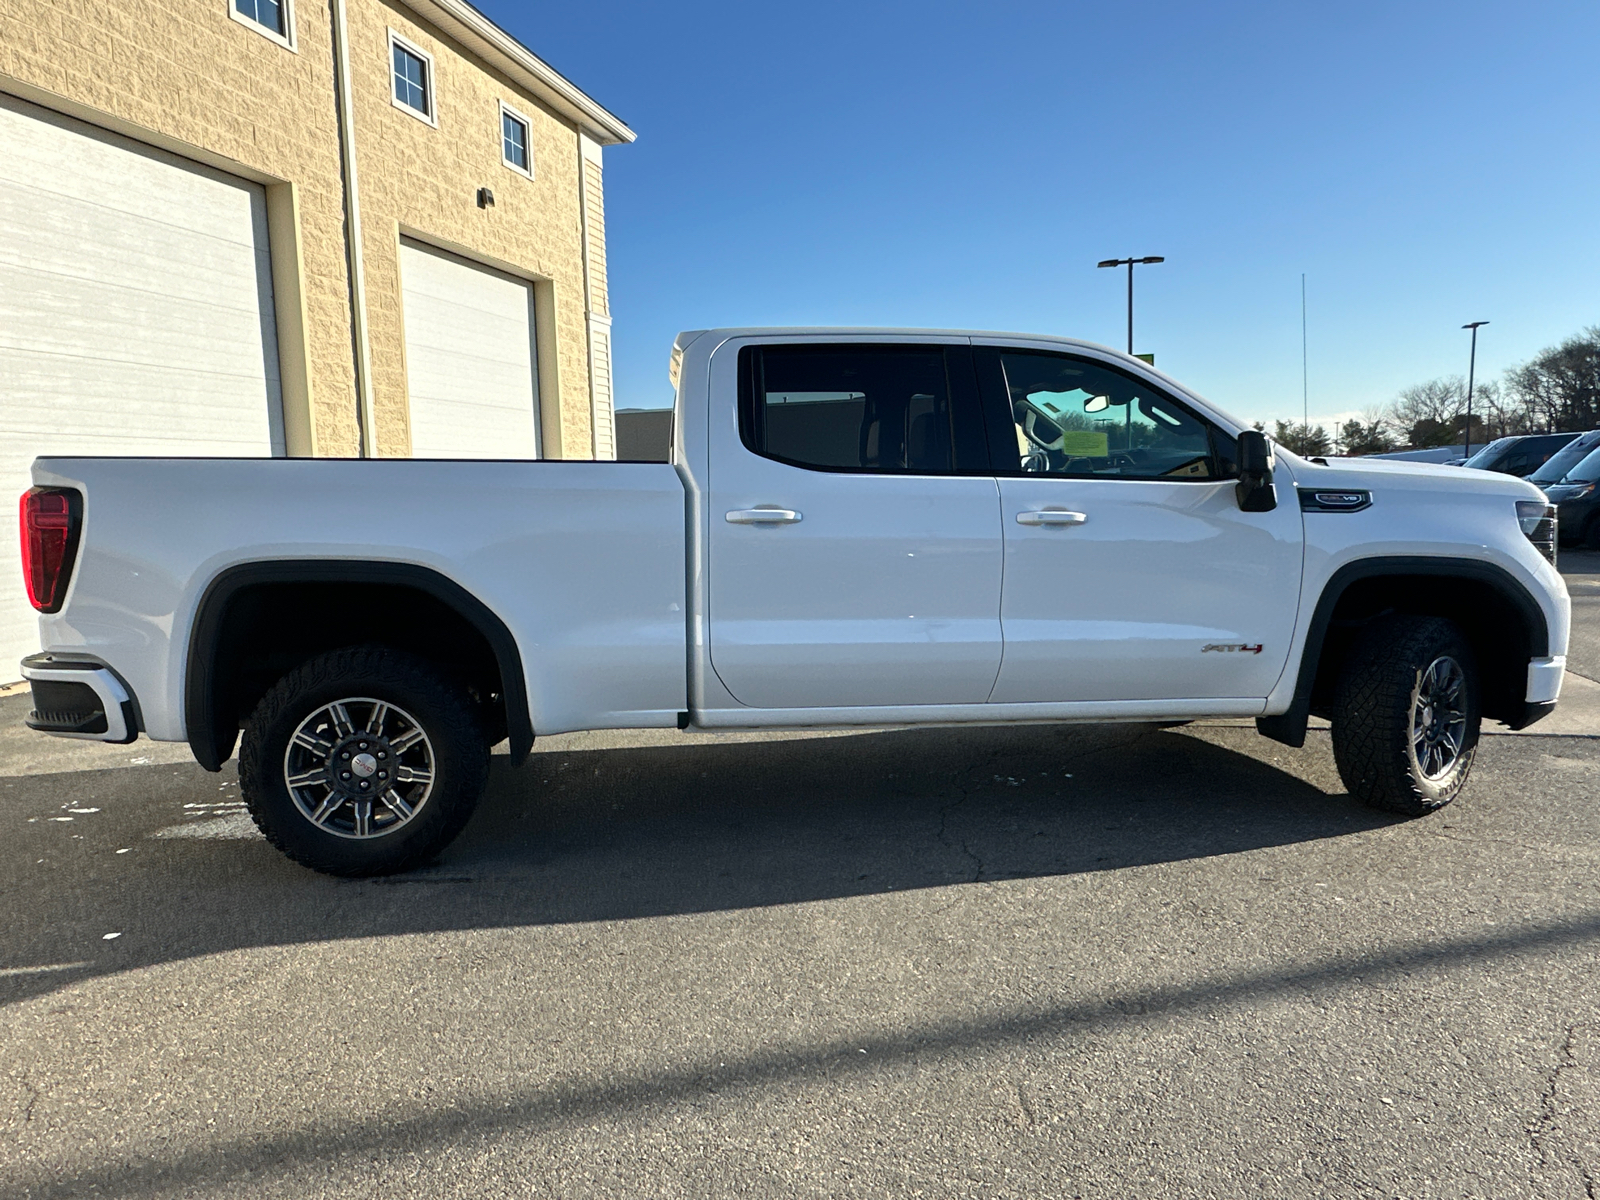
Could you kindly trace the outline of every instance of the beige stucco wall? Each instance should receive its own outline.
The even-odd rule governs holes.
[[[381,455],[409,453],[398,246],[401,231],[525,276],[549,281],[553,291],[561,407],[559,457],[589,458],[588,373],[584,337],[577,131],[506,80],[486,70],[413,18],[409,9],[377,0],[351,0],[349,10],[351,63],[378,449]],[[436,128],[392,104],[388,30],[392,30],[434,57]],[[534,178],[527,178],[502,163],[499,101],[503,101],[529,118]],[[493,208],[477,208],[476,189],[487,186],[496,196]],[[545,455],[557,457],[546,423]]]
[[[300,0],[295,6],[296,50],[289,50],[229,17],[228,0],[163,0],[140,6],[110,6],[87,0],[5,0],[0,6],[0,89],[269,185],[274,263],[280,336],[285,348],[285,412],[293,452],[353,456],[360,451],[329,6]],[[409,444],[397,249],[401,231],[541,282],[540,311],[549,321],[540,360],[547,456],[589,457],[591,442],[576,129],[417,21],[409,10],[376,0],[349,0],[349,32],[377,445],[380,455],[407,455]],[[434,55],[438,126],[434,129],[391,105],[387,30],[392,28]],[[498,100],[502,99],[530,118],[535,178],[529,181],[501,163]],[[474,197],[478,186],[493,188],[496,205],[480,211]]]

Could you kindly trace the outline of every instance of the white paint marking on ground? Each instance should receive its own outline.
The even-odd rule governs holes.
[[[54,972],[68,971],[82,969],[92,966],[87,960],[78,962],[53,964],[23,967],[0,968],[0,978],[11,978],[24,977]]]
[[[102,940],[114,940],[121,937],[123,933],[119,932],[112,932],[102,935]]]
[[[221,839],[244,840],[256,839],[262,836],[247,812],[236,812],[220,817],[197,820],[160,829],[149,836],[158,839]]]

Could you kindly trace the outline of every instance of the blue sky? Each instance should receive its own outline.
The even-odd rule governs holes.
[[[1035,330],[1123,345],[1125,272],[1094,269],[1102,257],[1163,254],[1167,263],[1139,269],[1136,341],[1169,373],[1246,419],[1298,418],[1301,406],[1300,274],[1308,275],[1310,409],[1313,420],[1387,402],[1404,385],[1467,368],[1466,321],[1484,319],[1478,369],[1489,377],[1600,318],[1600,69],[1600,4],[1513,4],[877,3],[532,5],[478,0],[485,12],[637,130],[637,144],[607,150],[607,210],[618,407],[670,403],[664,367],[678,329],[741,324],[873,324]]]

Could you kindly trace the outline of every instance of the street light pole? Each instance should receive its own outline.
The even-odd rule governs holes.
[[[1471,331],[1471,348],[1469,360],[1469,380],[1466,405],[1465,453],[1467,458],[1471,458],[1471,432],[1472,404],[1475,370],[1475,353],[1477,332],[1478,328],[1489,323],[1488,321],[1478,321],[1461,326]]]
[[[1133,322],[1133,269],[1136,264],[1151,264],[1164,262],[1164,256],[1145,256],[1147,257],[1103,260],[1097,263],[1097,268],[1113,268],[1126,265],[1128,272],[1127,295],[1127,352],[1131,357],[1134,353]]]

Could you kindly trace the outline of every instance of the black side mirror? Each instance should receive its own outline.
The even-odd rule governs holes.
[[[1235,489],[1239,508],[1246,512],[1265,512],[1275,509],[1277,501],[1272,472],[1273,460],[1270,445],[1264,433],[1258,430],[1247,430],[1239,434],[1237,441],[1238,463],[1240,479]]]

